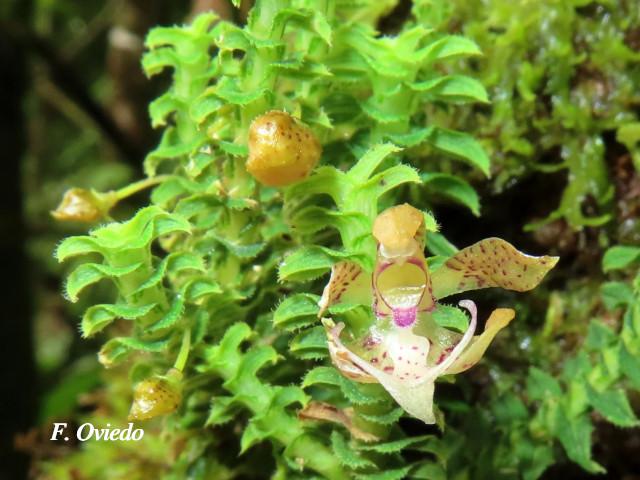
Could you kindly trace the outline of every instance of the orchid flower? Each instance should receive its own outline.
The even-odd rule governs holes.
[[[498,287],[518,291],[532,290],[557,262],[559,257],[533,257],[520,252],[507,242],[498,238],[485,239],[460,251],[430,273],[424,254],[425,223],[423,213],[407,204],[389,208],[377,217],[373,226],[373,235],[377,242],[377,256],[374,272],[370,274],[353,262],[339,262],[333,266],[330,279],[319,302],[321,317],[330,306],[352,303],[370,305],[375,320],[365,335],[344,340],[340,336],[345,327],[344,323],[335,324],[330,318],[322,318],[327,333],[329,350],[333,363],[343,375],[358,382],[380,383],[407,413],[429,424],[435,423],[433,408],[434,383],[439,376],[463,372],[478,362],[497,333],[515,317],[513,309],[499,308],[492,312],[481,335],[474,335],[477,323],[477,311],[474,302],[465,299],[458,303],[470,313],[469,325],[463,335],[439,326],[432,316],[442,298],[465,291],[491,287]]]

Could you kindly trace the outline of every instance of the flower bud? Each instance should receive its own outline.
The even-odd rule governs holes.
[[[321,156],[322,148],[319,142],[310,129],[297,121],[288,113],[280,111],[271,111],[255,119],[250,126],[249,135],[249,156],[246,165],[247,170],[261,183],[268,186],[285,186],[305,178],[317,164]]]
[[[177,369],[172,369],[164,376],[154,376],[138,383],[134,390],[133,400],[128,417],[129,420],[144,420],[170,413],[176,410],[180,404],[182,399],[180,384],[182,375]]]
[[[72,188],[66,191],[61,202],[55,210],[50,213],[56,220],[65,221],[92,222],[98,221],[106,215],[115,202],[110,193],[103,194],[96,192],[80,188]]]
[[[70,221],[93,222],[97,220],[101,217],[101,213],[97,205],[96,199],[90,191],[78,188],[72,188],[66,191],[61,202],[55,210],[51,212],[52,216],[58,220],[65,221]]]
[[[409,253],[414,247],[414,239],[424,234],[424,217],[421,211],[405,203],[405,204],[392,207],[386,210],[377,217],[373,226],[373,235],[379,243],[385,247],[390,252],[400,252]]]

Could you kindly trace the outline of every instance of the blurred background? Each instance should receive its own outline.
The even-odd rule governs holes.
[[[61,293],[63,270],[51,255],[57,243],[65,236],[86,232],[87,225],[56,222],[50,215],[66,190],[73,186],[106,190],[121,186],[142,175],[142,159],[157,141],[158,134],[151,129],[146,107],[163,86],[163,79],[151,81],[144,77],[140,64],[145,34],[153,25],[181,23],[199,11],[215,8],[221,15],[232,15],[232,9],[223,1],[124,0],[3,0],[0,4],[0,133],[5,169],[1,194],[1,245],[5,271],[2,293],[3,329],[0,362],[3,372],[0,400],[0,479],[26,479],[29,457],[33,452],[34,425],[42,425],[47,418],[63,416],[75,405],[78,395],[91,389],[98,381],[94,344],[81,340],[77,332],[77,318],[83,307],[66,302]],[[141,199],[133,199],[130,206],[134,209]]]
[[[116,188],[142,176],[142,159],[159,139],[148,121],[147,104],[165,88],[169,78],[145,79],[139,64],[145,35],[153,25],[182,23],[201,11],[215,9],[223,18],[242,23],[248,7],[235,12],[225,0],[3,0],[0,4],[0,128],[4,174],[0,191],[1,255],[5,268],[2,296],[3,324],[0,363],[3,369],[0,397],[0,479],[26,478],[32,460],[65,454],[59,449],[48,451],[42,432],[50,431],[50,418],[63,418],[76,408],[91,407],[90,391],[99,383],[96,345],[78,336],[77,319],[88,303],[68,304],[60,293],[66,267],[59,266],[51,254],[62,237],[87,231],[86,224],[58,223],[49,215],[69,187],[94,188],[101,191]],[[493,106],[470,107],[446,122],[481,139],[493,162],[493,180],[468,179],[481,193],[484,215],[479,219],[443,200],[435,214],[452,240],[467,244],[470,229],[473,237],[506,236],[528,250],[562,255],[565,275],[574,277],[575,301],[586,306],[576,317],[589,315],[587,303],[601,279],[599,260],[605,248],[614,243],[640,244],[640,179],[638,175],[640,128],[640,5],[637,0],[602,2],[569,2],[542,0],[534,10],[529,2],[455,0],[434,9],[433,24],[439,28],[471,37],[479,44],[486,57],[458,67],[483,82],[489,91]],[[637,430],[614,431],[610,425],[601,422],[595,457],[610,469],[609,478],[637,479],[640,436]],[[391,6],[379,25],[381,32],[393,32],[409,15],[410,1]],[[578,467],[552,471],[547,478],[585,478]],[[133,211],[145,198],[133,196],[123,208]],[[585,329],[568,319],[576,339],[584,337]]]

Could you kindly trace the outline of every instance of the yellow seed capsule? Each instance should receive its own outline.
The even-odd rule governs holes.
[[[103,213],[100,207],[100,201],[93,192],[80,188],[72,188],[66,191],[61,202],[55,210],[50,213],[56,219],[62,221],[94,222],[102,218]]]
[[[144,380],[137,384],[134,390],[133,400],[128,417],[129,420],[144,420],[170,413],[176,410],[181,403],[182,397],[179,384],[182,374],[178,371],[173,369],[168,372],[166,376],[155,376]]]
[[[421,212],[407,203],[393,207],[386,210],[377,217],[373,226],[373,234],[377,241],[389,251],[401,252],[413,248],[415,238],[422,233],[424,226],[424,216]]]
[[[268,186],[285,186],[301,180],[307,176],[319,161],[322,150],[320,143],[309,128],[298,122],[288,113],[280,111],[271,111],[255,119],[250,126],[249,135],[249,156],[246,165],[247,170],[261,183]]]

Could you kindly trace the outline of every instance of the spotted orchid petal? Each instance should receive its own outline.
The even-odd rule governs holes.
[[[424,337],[413,333],[411,329],[392,325],[389,332],[377,339],[381,341],[372,348],[364,351],[363,356],[359,355],[345,345],[340,337],[344,326],[343,322],[335,325],[328,318],[323,321],[328,333],[328,343],[333,362],[344,375],[357,381],[366,382],[376,381],[382,385],[406,412],[428,424],[436,423],[433,408],[434,384],[437,378],[447,372],[466,349],[473,337],[477,320],[475,305],[470,301],[464,301],[460,304],[471,311],[471,320],[467,330],[447,356],[437,363],[429,363],[430,341]]]
[[[371,305],[373,300],[371,285],[371,275],[366,273],[359,265],[353,262],[345,261],[336,263],[332,268],[330,279],[324,289],[320,300],[318,304],[320,308],[319,317],[332,305],[342,303],[349,303]]]
[[[488,238],[463,249],[449,259],[439,268],[432,273],[433,293],[436,300],[455,294],[471,290],[493,287],[497,287],[517,291],[527,291],[535,288],[555,265],[559,258],[550,256],[530,256],[519,251],[509,243],[499,238]]]

